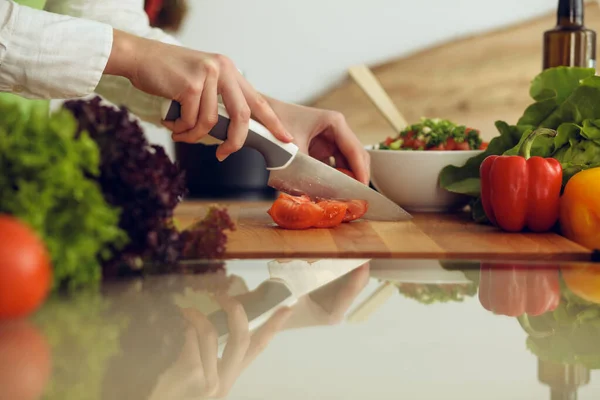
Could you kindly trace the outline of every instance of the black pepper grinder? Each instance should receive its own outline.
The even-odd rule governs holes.
[[[576,364],[562,364],[538,359],[538,379],[550,387],[551,395],[550,400],[576,400],[578,396],[578,391],[579,387],[586,385],[590,382],[590,370],[583,366]]]

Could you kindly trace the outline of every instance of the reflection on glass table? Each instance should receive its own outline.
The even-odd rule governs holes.
[[[600,269],[593,264],[559,264],[385,259],[381,260],[262,260],[226,262],[225,268],[206,274],[159,275],[106,283],[99,292],[90,290],[52,298],[31,320],[0,324],[0,399],[131,399],[266,398],[270,399],[331,398],[473,398],[514,398],[583,399],[600,397],[600,386],[595,383],[593,372],[600,366]],[[533,355],[535,364],[525,361]]]

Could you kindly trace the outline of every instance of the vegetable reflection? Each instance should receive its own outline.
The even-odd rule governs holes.
[[[537,316],[556,309],[560,301],[559,271],[557,267],[545,266],[534,268],[516,264],[494,264],[482,263],[480,269],[479,299],[482,306],[487,310],[497,314],[515,317],[524,315]]]
[[[35,326],[24,320],[0,322],[0,399],[10,399],[31,400],[38,399],[44,391],[51,373],[52,361],[50,348],[46,339]]]
[[[282,307],[265,323],[253,331],[249,330],[248,318],[239,299],[252,293],[240,277],[229,275],[223,270],[201,275],[162,275],[116,282],[103,286],[103,294],[93,291],[71,293],[68,298],[53,298],[36,317],[36,321],[49,339],[56,361],[50,382],[45,389],[44,398],[51,400],[121,399],[136,400],[206,398],[221,398],[226,397],[240,376],[260,355],[280,331],[311,326],[330,325],[339,323],[357,295],[362,291],[370,276],[367,264],[302,297],[290,308]],[[229,337],[221,357],[215,329],[206,317],[220,307],[228,315]]]
[[[496,314],[516,317],[521,327],[528,335],[526,343],[527,348],[539,358],[540,362],[568,366],[578,365],[583,368],[592,369],[600,368],[600,280],[600,271],[596,265],[586,264],[566,266],[534,266],[523,264],[492,264],[482,263],[480,269],[479,300],[485,309]]]
[[[599,275],[598,266],[581,264],[583,265],[561,267],[561,295],[560,304],[553,312],[534,317],[530,317],[525,321],[521,320],[521,325],[528,334],[527,347],[542,360],[571,365],[580,365],[590,369],[600,369],[600,306],[594,300],[593,294],[600,291],[600,283],[597,277]]]

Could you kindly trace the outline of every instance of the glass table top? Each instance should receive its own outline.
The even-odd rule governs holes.
[[[600,264],[535,262],[529,263],[391,259],[323,260],[232,260],[212,265],[213,272],[181,275],[161,275],[104,283],[100,290],[81,291],[52,298],[29,320],[0,323],[0,399],[200,399],[204,398],[269,399],[598,399],[600,390]]]

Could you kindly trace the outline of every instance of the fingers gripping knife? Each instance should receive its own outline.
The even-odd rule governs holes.
[[[362,217],[365,219],[387,221],[402,221],[412,219],[411,215],[389,199],[365,185],[328,165],[298,151],[298,147],[292,143],[284,143],[280,141],[265,127],[254,120],[250,120],[248,133],[244,146],[254,149],[261,153],[265,160],[267,168],[270,171],[268,185],[276,190],[293,195],[305,194],[314,199],[363,200],[369,204],[367,213]],[[227,131],[230,119],[226,109],[222,104],[218,104],[218,122],[208,134],[221,141],[227,140]],[[179,118],[181,114],[180,103],[168,100],[163,104],[163,120],[173,121]]]
[[[323,286],[349,273],[367,263],[369,259],[324,259],[311,262],[304,260],[293,260],[285,262],[272,261],[268,263],[269,279],[263,282],[253,291],[236,297],[243,307],[248,319],[249,331],[253,332],[263,325],[282,307],[291,307],[302,297]],[[218,335],[219,353],[223,351],[229,336],[228,316],[222,309],[208,315],[208,319],[216,329]]]

